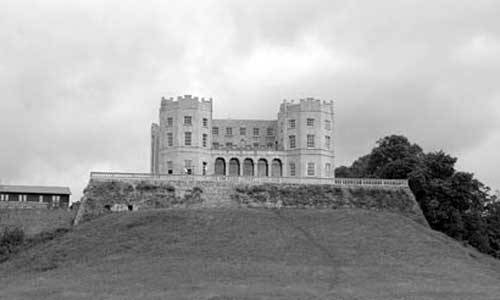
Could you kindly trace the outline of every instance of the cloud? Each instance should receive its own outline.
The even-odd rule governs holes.
[[[500,47],[500,5],[493,1],[395,1],[372,2],[333,1],[152,1],[3,1],[0,5],[0,129],[0,177],[5,183],[70,185],[76,197],[80,195],[90,170],[148,171],[149,158],[149,126],[156,121],[160,97],[190,94],[214,98],[214,117],[274,119],[282,99],[295,99],[309,96],[335,100],[337,162],[347,164],[373,147],[376,140],[387,134],[401,133],[430,150],[442,149],[459,157],[460,165],[475,173],[494,187],[500,187],[499,173],[481,158],[492,156],[491,148],[500,147],[499,123],[500,97],[498,51]]]

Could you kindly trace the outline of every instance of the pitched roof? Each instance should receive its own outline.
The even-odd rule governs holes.
[[[42,186],[34,186],[14,185],[0,185],[0,192],[18,193],[37,194],[66,194],[70,195],[71,193],[69,187]]]

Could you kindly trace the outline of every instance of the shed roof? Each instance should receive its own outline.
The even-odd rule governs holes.
[[[16,185],[0,185],[0,192],[16,193],[37,194],[65,194],[70,195],[71,193],[69,187],[44,186],[36,186]]]

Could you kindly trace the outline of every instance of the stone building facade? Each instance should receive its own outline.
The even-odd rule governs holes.
[[[153,123],[151,129],[151,173],[160,174],[187,174],[200,175],[278,177],[299,177],[334,178],[334,112],[333,101],[325,101],[309,98],[298,101],[283,101],[280,106],[276,120],[248,120],[212,119],[212,100],[185,95],[176,99],[162,99],[159,115],[159,123]]]

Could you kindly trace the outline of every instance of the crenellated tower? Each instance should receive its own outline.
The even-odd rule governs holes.
[[[312,98],[306,98],[299,101],[284,101],[280,106],[280,110],[278,114],[279,135],[278,137],[279,143],[287,153],[287,166],[288,172],[287,176],[308,177],[318,177],[327,178],[334,177],[334,160],[335,156],[334,147],[334,112],[333,101],[324,101]]]
[[[160,122],[158,128],[153,129],[157,132],[159,146],[158,147],[157,155],[156,164],[153,164],[152,169],[155,173],[174,174],[206,174],[210,159],[211,134],[210,130],[212,121],[212,99],[199,98],[188,95],[175,98],[162,98],[159,114],[159,118]]]

